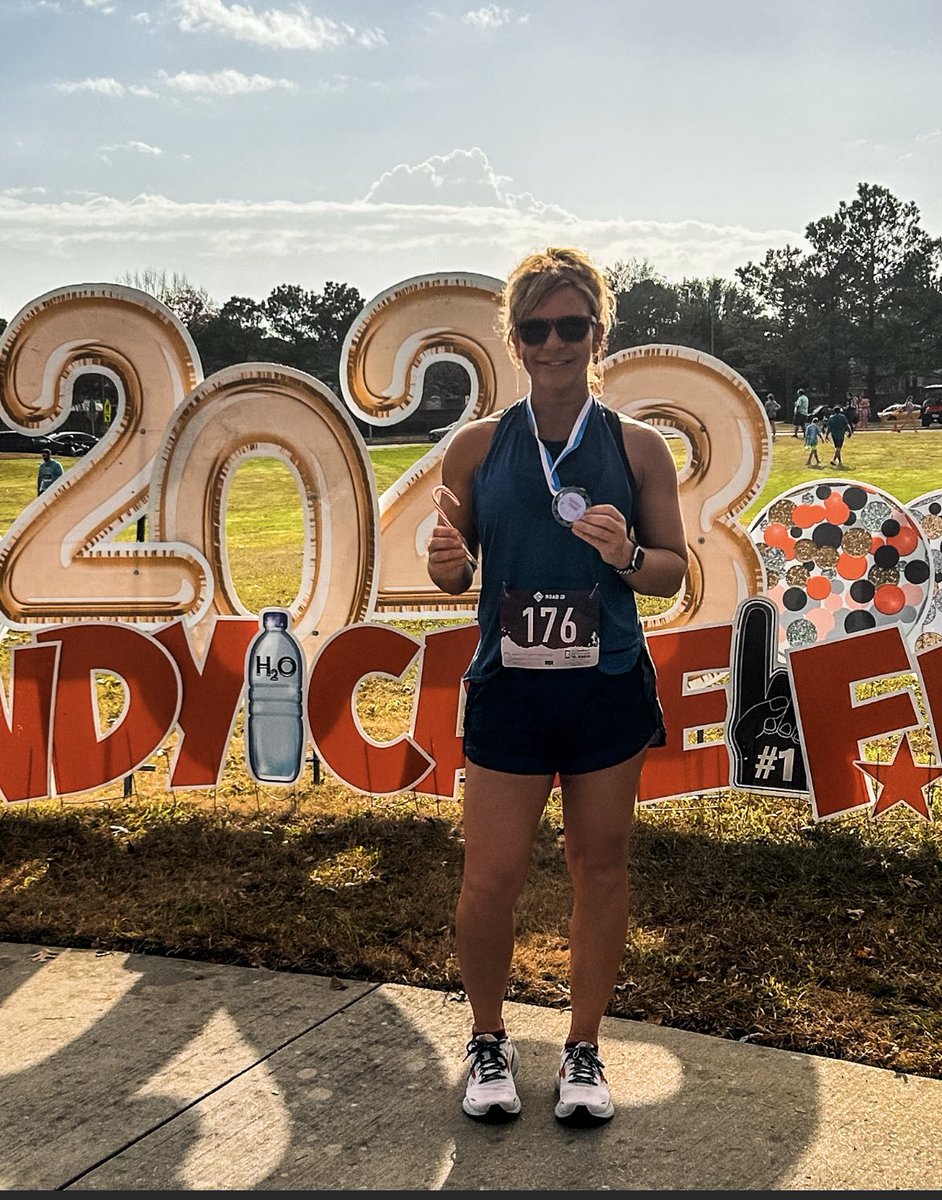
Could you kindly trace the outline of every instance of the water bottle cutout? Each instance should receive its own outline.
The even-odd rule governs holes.
[[[260,782],[283,783],[295,782],[301,772],[305,739],[303,712],[304,677],[304,656],[300,645],[289,629],[289,613],[281,609],[264,609],[259,617],[260,629],[249,649],[246,666],[248,703],[245,730],[248,767],[253,777]]]

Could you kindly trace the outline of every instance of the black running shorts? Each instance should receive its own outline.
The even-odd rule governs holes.
[[[597,771],[625,761],[650,744],[663,745],[664,733],[651,664],[643,650],[638,662],[629,672],[612,676],[594,668],[547,670],[504,668],[484,680],[469,682],[464,719],[464,748],[466,759],[484,768],[507,773],[533,775],[574,775]]]

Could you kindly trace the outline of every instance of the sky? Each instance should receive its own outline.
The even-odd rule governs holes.
[[[280,282],[320,290],[328,280],[353,284],[367,300],[410,278],[431,273],[476,273],[504,279],[522,255],[545,245],[579,245],[603,265],[640,259],[669,281],[714,275],[732,279],[736,268],[788,243],[804,247],[804,227],[854,198],[859,181],[882,185],[919,208],[926,231],[942,237],[942,73],[938,67],[942,6],[937,0],[643,0],[513,0],[513,4],[415,3],[409,0],[0,0],[0,316],[8,318],[47,291],[80,283],[114,282],[149,269],[184,275],[220,304],[234,294],[262,300]]]

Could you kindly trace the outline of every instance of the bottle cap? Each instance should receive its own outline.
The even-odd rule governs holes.
[[[286,630],[288,623],[287,616],[284,612],[276,610],[264,610],[262,613],[262,627],[266,630]]]

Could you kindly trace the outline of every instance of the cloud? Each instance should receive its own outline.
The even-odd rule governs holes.
[[[84,7],[95,10],[107,15],[111,15],[116,11],[110,0],[82,0]]]
[[[485,273],[502,278],[523,254],[548,245],[578,245],[604,265],[627,259],[647,260],[666,278],[718,276],[732,278],[735,267],[762,257],[768,248],[803,242],[796,230],[756,230],[738,226],[718,226],[695,220],[668,222],[586,218],[534,201],[409,203],[391,200],[242,202],[229,200],[185,202],[161,195],[145,194],[130,201],[100,194],[56,203],[0,195],[0,255],[7,264],[0,299],[7,307],[12,287],[28,288],[27,279],[37,278],[37,290],[16,298],[23,304],[49,286],[63,286],[80,278],[110,278],[136,261],[185,265],[188,274],[216,294],[261,294],[287,279],[343,279],[371,295],[412,276],[440,271]]]
[[[225,69],[211,73],[191,72],[179,72],[173,75],[163,70],[158,72],[153,87],[147,84],[126,84],[113,78],[90,78],[78,81],[55,83],[55,90],[66,94],[87,93],[118,100],[128,95],[155,100],[161,94],[165,95],[228,98],[240,95],[265,92],[275,89],[296,90],[298,86],[291,80],[255,74],[250,76],[234,69]]]
[[[158,157],[163,154],[163,149],[138,140],[129,140],[128,142],[106,145],[99,148],[99,156],[105,157],[116,151],[126,151],[146,156]]]
[[[515,193],[507,190],[506,185],[511,182],[509,177],[499,175],[493,168],[483,150],[478,147],[456,149],[443,156],[433,156],[415,165],[401,163],[385,173],[372,183],[364,198],[365,202],[375,203],[489,206],[542,213],[552,213],[563,220],[571,215],[557,206],[546,205],[527,193]]]
[[[46,195],[48,190],[44,187],[38,186],[32,187],[10,187],[0,190],[0,196],[19,198],[31,195]]]
[[[522,14],[516,17],[512,9],[491,4],[476,10],[466,12],[462,18],[463,22],[481,31],[487,32],[511,24],[525,24],[529,19],[529,14]]]
[[[229,97],[243,94],[264,92],[276,89],[297,90],[297,84],[285,78],[277,79],[258,74],[246,75],[236,69],[226,69],[211,73],[180,72],[172,76],[162,70],[158,74],[161,85],[171,92],[199,96]]]
[[[128,90],[126,86],[112,77],[96,77],[75,81],[64,82],[53,84],[56,90],[65,94],[90,93],[112,98],[119,98],[124,96]]]
[[[175,0],[179,29],[184,32],[208,32],[263,46],[284,49],[320,50],[350,43],[367,47],[385,44],[385,36],[379,28],[361,29],[311,14],[304,4],[298,2],[292,11],[273,9],[258,12],[247,4],[226,4],[221,0]]]

